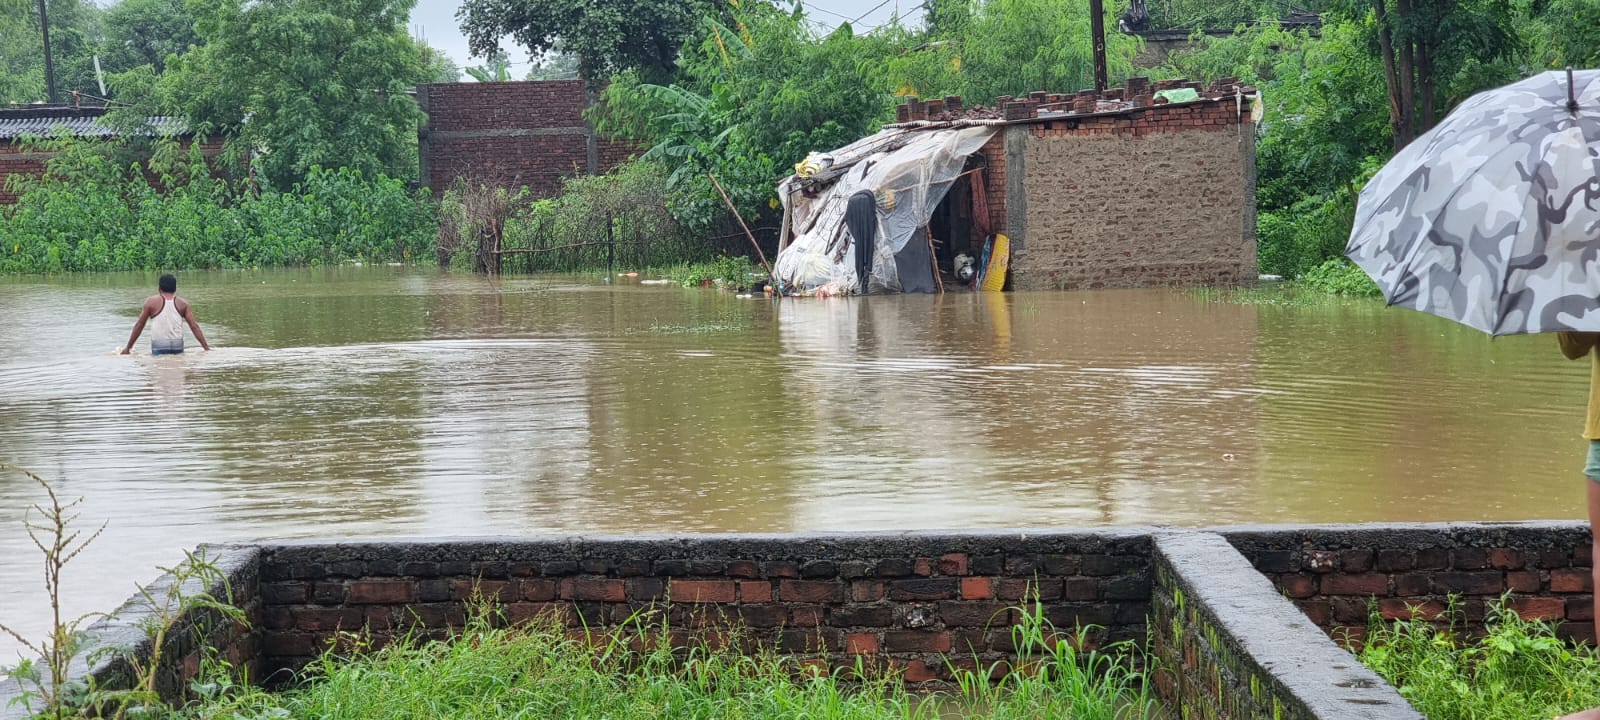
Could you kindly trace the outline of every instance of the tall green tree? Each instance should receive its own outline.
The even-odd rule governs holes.
[[[897,92],[928,97],[960,94],[969,105],[989,104],[1002,95],[1020,96],[1032,91],[1071,92],[1094,86],[1090,12],[1087,3],[1077,0],[979,0],[964,8],[962,3],[940,2],[939,15],[924,35],[905,34],[894,40],[906,49],[886,58],[891,73],[898,81]],[[1133,59],[1140,47],[1138,38],[1115,32],[1114,27],[1106,34],[1108,75],[1114,83],[1134,72]],[[939,34],[940,25],[960,22],[961,31],[950,35]],[[1114,14],[1107,13],[1109,21],[1114,23]]]
[[[158,81],[153,91],[159,104],[176,109],[197,124],[226,131],[255,153],[253,165],[277,187],[288,187],[302,180],[312,167],[349,167],[371,174],[416,177],[415,134],[422,114],[408,92],[417,83],[431,81],[438,71],[427,48],[415,42],[404,30],[414,0],[190,0],[188,7],[196,18],[196,32],[205,43],[180,57]]]
[[[195,20],[185,7],[183,0],[122,0],[107,9],[103,17],[104,35],[101,54],[102,67],[107,72],[121,72],[148,64],[158,73],[163,71],[168,57],[186,52],[190,47],[200,44],[201,40],[194,28]]]
[[[73,90],[99,95],[92,58],[100,45],[100,10],[90,0],[49,0],[46,4],[49,22],[51,52],[54,68],[58,102],[68,102]],[[0,102],[37,102],[46,100],[43,44],[37,0],[0,0]]]
[[[1458,93],[1516,79],[1516,69],[1504,63],[1523,47],[1515,31],[1515,12],[1509,0],[1343,0],[1336,2],[1330,15],[1356,21],[1369,20],[1387,89],[1393,147],[1397,151],[1436,123],[1443,110],[1463,98]]]
[[[890,36],[856,36],[848,23],[826,34],[818,34],[800,9],[787,13],[768,3],[751,3],[731,10],[725,19],[705,17],[695,38],[685,45],[678,81],[668,84],[647,83],[637,71],[620,74],[605,92],[606,129],[651,145],[647,157],[673,169],[674,211],[681,222],[695,230],[711,231],[724,216],[723,202],[705,175],[715,173],[747,218],[773,211],[776,182],[811,151],[827,151],[876,131],[881,122],[892,117],[892,83],[887,74],[887,59],[897,49]]]

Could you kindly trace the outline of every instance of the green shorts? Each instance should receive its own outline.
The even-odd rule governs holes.
[[[1593,481],[1600,482],[1600,440],[1590,440],[1586,463],[1584,470],[1584,475]]]

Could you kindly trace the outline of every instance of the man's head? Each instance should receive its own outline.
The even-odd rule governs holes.
[[[175,276],[171,274],[164,274],[159,278],[158,285],[160,291],[166,293],[176,293],[177,281]]]

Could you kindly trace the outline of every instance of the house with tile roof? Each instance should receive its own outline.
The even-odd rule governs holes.
[[[0,109],[0,204],[14,204],[17,199],[11,178],[17,176],[37,177],[45,173],[48,161],[53,153],[39,149],[29,140],[47,137],[63,132],[85,139],[108,139],[121,136],[121,132],[103,120],[109,108],[102,106],[73,105],[37,105]],[[186,148],[196,139],[182,118],[170,116],[148,117],[143,135],[177,137]],[[210,159],[222,151],[222,137],[210,136],[201,139],[202,152]]]

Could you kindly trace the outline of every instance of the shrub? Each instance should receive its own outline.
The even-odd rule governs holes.
[[[1313,289],[1332,294],[1365,297],[1379,297],[1382,293],[1373,280],[1362,270],[1349,260],[1342,258],[1333,258],[1325,261],[1309,270],[1300,277],[1301,284]]]
[[[523,205],[519,197],[511,200],[504,224],[503,247],[537,251],[508,262],[527,272],[604,270],[608,266],[639,268],[685,262],[710,255],[710,245],[682,227],[668,209],[667,173],[654,163],[636,161],[625,164],[604,175],[567,177],[560,195]],[[463,212],[459,199],[447,199],[443,214]],[[474,244],[462,235],[458,253]]]
[[[216,176],[203,157],[162,148],[146,161],[121,162],[121,147],[58,139],[41,142],[38,148],[54,152],[45,175],[35,178],[12,177],[9,181],[20,196],[16,205],[0,209],[0,273],[30,273],[309,265],[350,261],[405,261],[430,251],[435,233],[434,207],[425,193],[409,191],[401,180],[380,176],[369,178],[354,170],[313,168],[304,181],[287,191],[250,192],[246,183]]]
[[[1569,645],[1558,638],[1552,623],[1522,619],[1505,599],[1487,609],[1486,635],[1476,639],[1466,637],[1456,626],[1461,614],[1453,601],[1440,626],[1421,619],[1398,621],[1389,626],[1374,615],[1360,659],[1399,689],[1400,693],[1430,720],[1513,720],[1554,716],[1600,705],[1600,655],[1593,647]]]

